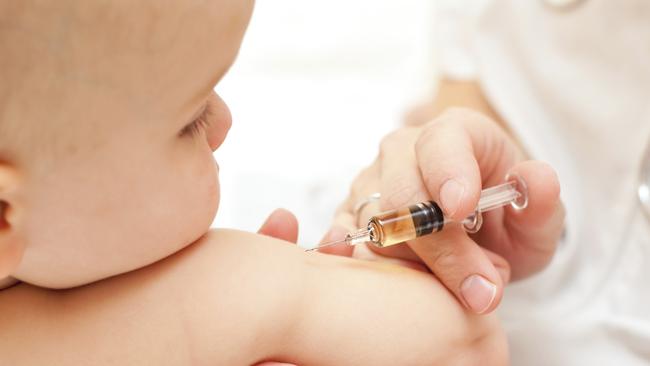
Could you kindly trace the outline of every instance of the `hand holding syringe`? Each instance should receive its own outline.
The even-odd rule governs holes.
[[[447,225],[454,222],[445,217],[438,204],[433,201],[419,203],[406,207],[381,213],[370,218],[367,227],[346,235],[343,239],[322,244],[307,251],[311,251],[334,245],[346,244],[351,246],[363,243],[369,243],[379,247],[385,247],[390,246],[440,231]],[[483,190],[474,214],[459,223],[468,233],[476,233],[482,226],[482,214],[491,210],[508,205],[520,210],[526,208],[528,200],[526,183],[518,175],[506,176],[506,183]]]

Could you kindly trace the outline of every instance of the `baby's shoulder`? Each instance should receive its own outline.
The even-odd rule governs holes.
[[[216,229],[206,233],[203,237],[179,254],[180,260],[184,257],[190,257],[192,262],[203,261],[209,258],[211,267],[220,267],[229,273],[229,277],[242,279],[246,278],[255,281],[266,281],[273,277],[281,276],[283,278],[296,275],[305,261],[305,252],[294,244],[258,234],[229,229]]]
[[[211,231],[198,241],[175,256],[169,267],[186,274],[176,276],[188,282],[192,292],[200,295],[209,306],[202,311],[188,312],[184,314],[189,324],[193,324],[198,329],[205,325],[204,313],[211,312],[219,318],[219,334],[240,353],[251,355],[272,355],[278,348],[279,336],[290,332],[297,316],[301,313],[304,290],[304,261],[302,257],[303,251],[293,244],[256,234],[232,230],[219,229]],[[214,349],[214,340],[207,337],[196,342],[199,348]],[[191,295],[182,300],[185,309],[195,309],[203,305],[194,303]]]

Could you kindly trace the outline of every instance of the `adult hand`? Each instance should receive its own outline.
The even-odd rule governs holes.
[[[477,205],[482,189],[502,183],[508,173],[517,173],[528,185],[528,207],[520,212],[507,207],[486,213],[481,231],[469,236],[458,226],[448,226],[442,232],[384,249],[370,248],[382,255],[423,262],[459,300],[467,308],[476,313],[488,313],[495,309],[501,299],[504,285],[511,279],[524,278],[542,269],[551,259],[563,229],[564,211],[559,198],[559,182],[553,169],[544,162],[525,160],[525,155],[514,140],[494,121],[473,111],[462,109],[450,109],[423,127],[404,127],[389,135],[382,141],[378,158],[370,167],[361,173],[353,184],[350,195],[338,211],[329,236],[335,238],[341,233],[364,225],[373,213],[401,207],[422,201],[433,200],[439,203],[446,217],[459,221],[472,214]],[[367,204],[361,213],[354,212],[356,204],[375,191],[382,194],[378,207]],[[344,246],[327,250],[338,254],[350,255],[350,249]]]

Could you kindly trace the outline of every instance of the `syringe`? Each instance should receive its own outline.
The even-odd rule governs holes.
[[[445,225],[455,222],[445,217],[439,205],[433,201],[419,203],[406,207],[381,213],[370,218],[367,226],[354,232],[347,234],[343,239],[322,244],[306,251],[311,251],[330,246],[344,244],[352,246],[362,243],[370,243],[377,247],[387,247],[426,235],[441,231]],[[506,183],[486,189],[481,192],[479,202],[474,213],[460,222],[465,231],[475,234],[481,227],[483,222],[482,214],[486,212],[509,204],[514,208],[518,210],[524,209],[527,205],[528,201],[526,184],[520,176],[512,174],[506,177]]]

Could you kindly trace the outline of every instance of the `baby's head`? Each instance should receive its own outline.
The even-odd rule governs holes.
[[[223,141],[231,123],[228,108],[212,90],[233,62],[252,10],[253,0],[191,0],[17,1],[0,1],[0,280],[8,276],[41,286],[57,288],[76,286],[142,267],[167,256],[191,243],[207,231],[217,209],[219,198],[218,169],[211,154]]]

